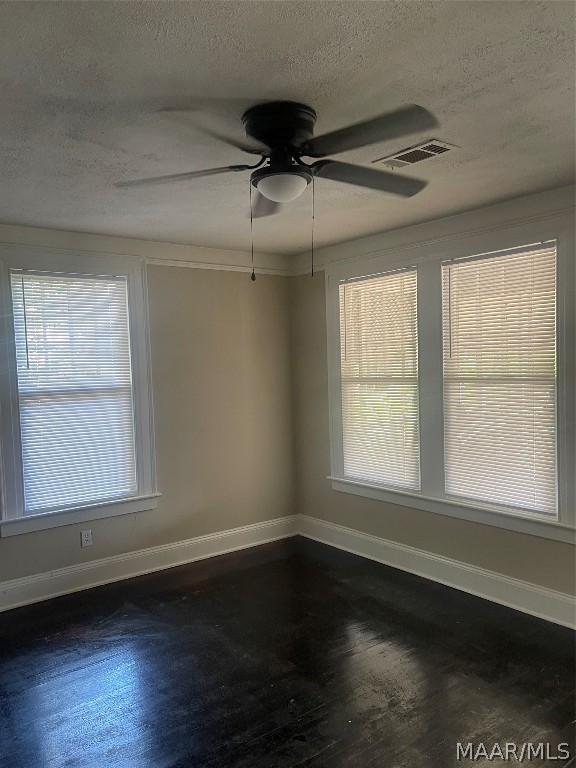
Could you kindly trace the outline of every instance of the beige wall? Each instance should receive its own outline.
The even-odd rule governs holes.
[[[0,582],[287,515],[299,512],[567,593],[575,590],[575,558],[571,545],[333,491],[326,477],[330,472],[324,275],[291,277],[259,275],[255,284],[246,273],[167,265],[197,261],[248,267],[250,255],[85,234],[0,225],[0,241],[38,246],[138,255],[163,264],[148,266],[158,485],[162,495],[157,510],[90,522],[94,540],[93,548],[80,549],[79,530],[87,524],[67,526],[0,539]],[[320,250],[319,263],[360,256],[388,245],[398,247],[484,226],[565,207],[573,210],[574,190],[570,188],[514,201],[481,211]],[[268,268],[279,270],[304,266],[297,257],[265,257]]]
[[[575,592],[575,568],[574,549],[572,545],[452,518],[407,507],[394,505],[332,490],[330,481],[326,479],[330,472],[325,290],[323,275],[293,277],[290,283],[292,384],[295,450],[296,506],[299,512],[387,539],[458,560],[539,585],[571,594]]]
[[[290,400],[288,278],[260,274],[253,284],[248,273],[149,265],[148,276],[158,487],[162,494],[157,510],[89,522],[94,542],[93,548],[80,549],[79,531],[88,524],[67,526],[0,539],[0,582],[155,545],[174,542],[293,513],[292,449]],[[97,250],[100,242],[92,238],[90,248]]]

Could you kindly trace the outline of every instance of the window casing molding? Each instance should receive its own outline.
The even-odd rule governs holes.
[[[159,495],[156,491],[151,372],[145,260],[137,257],[109,255],[48,248],[1,244],[0,249],[0,303],[4,310],[0,315],[0,533],[1,537],[156,508]],[[22,463],[19,421],[18,388],[10,274],[15,268],[47,273],[107,276],[125,276],[127,281],[129,315],[129,332],[133,387],[134,433],[136,460],[137,490],[133,496],[49,512],[34,514],[24,514]]]
[[[548,538],[571,542],[575,542],[574,427],[574,365],[575,349],[574,326],[574,217],[564,213],[552,212],[548,216],[448,239],[436,243],[430,241],[331,264],[326,269],[330,433],[331,481],[335,490]],[[545,519],[543,515],[448,497],[444,491],[444,428],[442,330],[442,262],[498,252],[533,243],[546,242],[556,240],[558,273],[557,315],[558,405],[558,520]],[[340,366],[339,284],[343,281],[410,267],[418,268],[418,285],[426,285],[426,290],[418,290],[419,377],[421,469],[421,492],[408,492],[353,480],[344,476]]]

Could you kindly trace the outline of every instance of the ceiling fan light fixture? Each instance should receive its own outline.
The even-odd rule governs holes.
[[[271,172],[266,168],[252,173],[252,183],[264,197],[275,202],[287,202],[295,199],[303,193],[310,182],[312,178],[311,174],[301,169],[291,168]]]

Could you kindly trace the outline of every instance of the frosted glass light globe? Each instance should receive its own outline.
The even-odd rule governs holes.
[[[270,200],[277,202],[287,202],[295,199],[303,193],[307,186],[307,180],[301,175],[297,173],[278,173],[265,176],[258,181],[257,188],[260,193]]]

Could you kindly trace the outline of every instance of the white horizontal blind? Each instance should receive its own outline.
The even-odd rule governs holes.
[[[340,283],[341,378],[344,476],[385,485],[418,490],[420,486],[418,404],[417,330],[417,277],[414,269]]]
[[[54,511],[134,495],[137,490],[127,285],[126,278],[33,273],[13,271],[11,275],[16,348],[25,506],[25,512]]]
[[[538,247],[529,247],[486,257],[443,264],[443,315],[445,455],[446,492],[450,494],[555,515],[557,507],[556,430],[556,251],[554,242]]]

